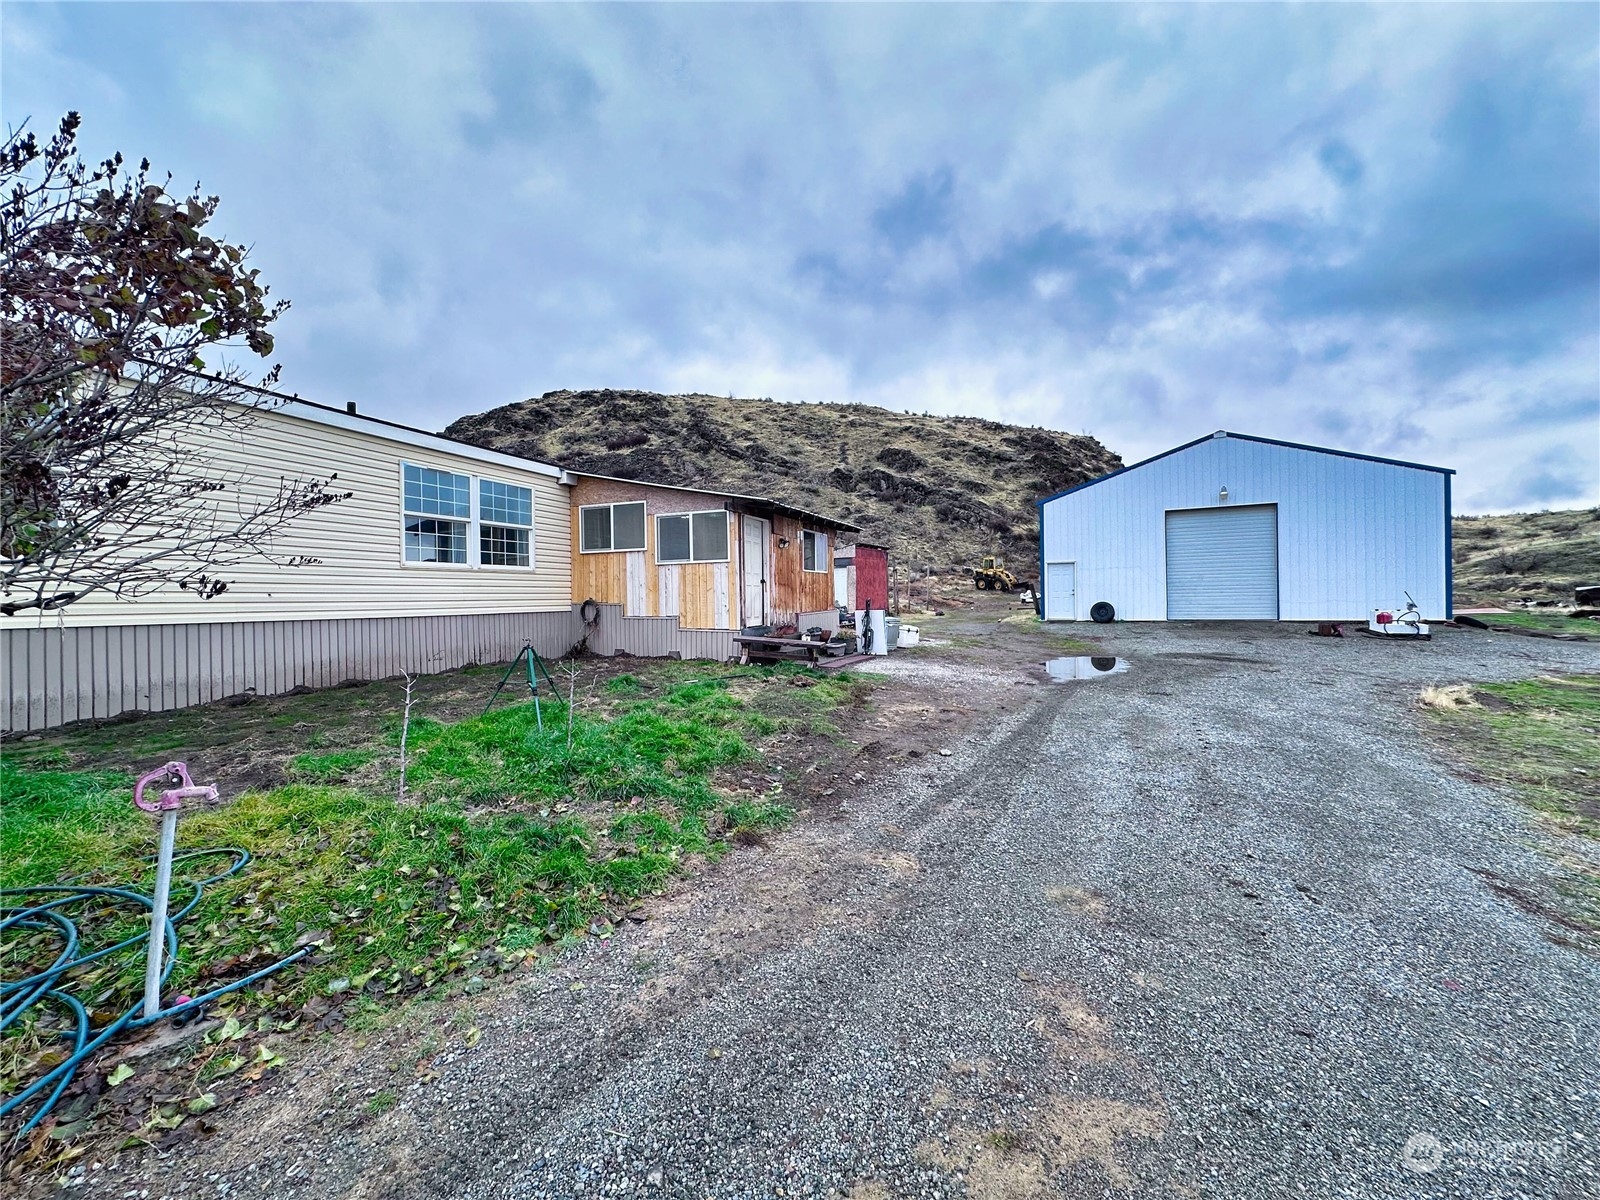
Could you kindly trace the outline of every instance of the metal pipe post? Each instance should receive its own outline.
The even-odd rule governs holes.
[[[144,1020],[152,1020],[160,1013],[160,989],[166,940],[167,913],[178,816],[184,799],[214,801],[218,794],[215,785],[195,786],[184,762],[171,762],[141,776],[135,783],[134,802],[139,809],[162,817],[157,860],[157,875],[152,901],[143,1010]],[[159,781],[167,785],[161,792],[158,800],[147,800],[145,794],[146,788]]]
[[[147,1019],[154,1018],[161,1008],[160,992],[172,866],[179,809],[174,807],[163,810],[161,826],[145,979],[143,1016]]]

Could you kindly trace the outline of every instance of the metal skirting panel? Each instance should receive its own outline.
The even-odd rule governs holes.
[[[1277,526],[1276,505],[1170,511],[1166,515],[1167,616],[1169,620],[1277,620],[1279,613]]]
[[[642,657],[674,657],[727,662],[736,656],[733,630],[703,629],[684,629],[676,617],[626,617],[621,605],[600,604],[598,621],[588,632],[588,648],[594,653],[604,656],[624,654]]]
[[[132,710],[163,711],[211,702],[252,689],[262,696],[284,693],[297,686],[328,687],[349,679],[382,679],[405,672],[436,673],[472,664],[507,661],[529,640],[542,655],[553,657],[570,652],[580,633],[580,623],[567,610],[554,612],[261,622],[13,629],[0,630],[0,678],[4,679],[3,729],[8,732],[43,729],[78,720],[113,717]]]
[[[805,612],[797,614],[797,626],[802,631],[815,627],[820,627],[832,632],[836,632],[839,626],[839,615],[837,609],[831,608],[823,611]]]

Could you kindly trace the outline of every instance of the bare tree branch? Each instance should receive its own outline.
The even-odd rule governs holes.
[[[202,232],[220,203],[195,191],[180,199],[151,179],[148,161],[128,172],[119,154],[91,168],[76,153],[77,115],[70,112],[44,147],[29,132],[14,133],[0,148],[0,452],[4,467],[0,504],[0,613],[56,610],[98,593],[129,597],[172,585],[206,599],[227,590],[224,571],[254,557],[292,566],[306,559],[273,554],[273,537],[295,518],[348,496],[332,490],[333,479],[282,478],[273,490],[196,452],[248,427],[260,409],[279,402],[225,357],[231,348],[266,357],[274,346],[269,327],[286,309],[246,264],[247,250]],[[276,366],[261,381],[269,389],[279,377]]]

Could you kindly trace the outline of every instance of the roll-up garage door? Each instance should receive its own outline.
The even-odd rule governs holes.
[[[1228,619],[1278,619],[1278,594],[1276,505],[1251,506],[1167,512],[1166,521],[1167,614],[1169,620]]]

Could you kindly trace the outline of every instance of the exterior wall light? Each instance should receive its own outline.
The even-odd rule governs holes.
[[[1229,491],[1225,485],[1220,488],[1219,495],[1219,504],[1226,504],[1229,498]]]
[[[780,537],[778,540],[778,547],[781,549],[786,549],[791,544],[789,539],[786,537]]]

